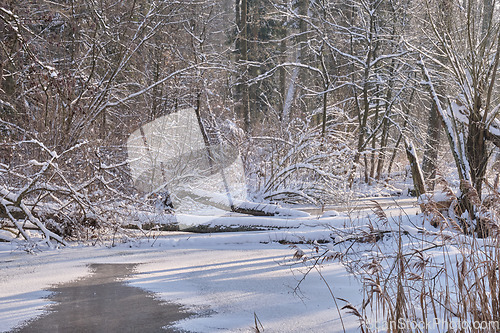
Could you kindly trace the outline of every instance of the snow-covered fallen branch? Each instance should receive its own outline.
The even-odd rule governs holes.
[[[309,217],[308,213],[292,209],[285,208],[274,204],[260,203],[238,200],[231,198],[234,212],[259,216],[278,216],[301,217]],[[191,196],[196,201],[216,207],[225,210],[231,211],[231,205],[227,194],[209,192],[201,189],[195,189],[185,195]]]

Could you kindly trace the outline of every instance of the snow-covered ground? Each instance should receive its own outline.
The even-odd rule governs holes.
[[[299,294],[293,292],[302,275],[299,268],[290,268],[287,264],[293,252],[286,246],[275,243],[262,244],[258,241],[266,239],[263,232],[225,234],[171,236],[156,241],[154,248],[148,243],[118,246],[113,248],[99,247],[74,247],[57,250],[49,250],[33,255],[20,252],[10,245],[1,244],[0,263],[0,331],[7,331],[25,320],[43,313],[43,307],[50,303],[44,298],[49,295],[44,289],[54,284],[68,281],[88,274],[87,265],[91,263],[140,263],[137,274],[130,279],[131,284],[154,292],[163,299],[181,304],[201,315],[179,323],[179,327],[195,332],[224,331],[228,332],[249,331],[255,321],[254,312],[265,329],[274,332],[302,332],[306,329],[325,332],[340,325],[339,318],[335,305],[324,284],[317,276],[311,276],[301,286]],[[334,286],[337,296],[350,299],[360,288],[340,264],[327,266],[324,273],[331,279],[342,282]],[[358,325],[350,323],[353,328]]]
[[[281,218],[235,217],[218,217],[217,224],[279,227],[273,230],[203,234],[181,233],[168,233],[134,241],[129,240],[114,247],[77,245],[55,250],[47,249],[30,255],[13,243],[0,243],[0,331],[7,331],[27,320],[41,314],[49,303],[46,289],[56,284],[76,279],[89,274],[88,265],[92,263],[138,263],[136,274],[127,279],[129,284],[154,292],[159,298],[180,304],[198,315],[177,323],[178,328],[194,332],[250,332],[259,321],[266,332],[359,332],[359,319],[341,309],[347,301],[357,307],[363,302],[362,282],[338,261],[327,261],[312,270],[302,282],[304,274],[310,267],[293,258],[295,251],[285,242],[332,241],[328,244],[298,245],[305,255],[314,255],[325,248],[333,248],[333,241],[341,243],[351,234],[366,230],[366,224],[377,224],[377,218],[371,210],[353,211],[335,213],[328,212],[323,215],[288,219]],[[387,215],[403,222],[401,226],[391,225],[377,226],[386,230],[405,229],[407,234],[416,235],[421,225],[415,206],[405,200],[405,208],[395,203],[384,208]],[[380,246],[387,253],[394,252],[394,242],[383,242]],[[370,246],[360,244],[356,251],[370,253]]]

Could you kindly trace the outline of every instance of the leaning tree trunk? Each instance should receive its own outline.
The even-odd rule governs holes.
[[[423,174],[418,160],[416,152],[412,143],[405,140],[406,155],[410,164],[411,171],[415,192],[415,196],[418,197],[426,193]]]
[[[447,111],[443,108],[433,83],[423,59],[421,59],[420,64],[425,84],[428,89],[431,99],[431,101],[438,112],[440,121],[445,131],[457,169],[458,174],[460,181],[460,189],[462,193],[460,200],[460,205],[464,211],[467,211],[472,221],[475,215],[475,205],[471,200],[471,196],[466,194],[470,192],[469,186],[471,179],[469,162],[467,157],[467,153],[464,151],[460,136],[457,129],[457,125],[453,116],[449,116]],[[462,227],[465,233],[470,233],[472,230],[468,222],[462,221]]]

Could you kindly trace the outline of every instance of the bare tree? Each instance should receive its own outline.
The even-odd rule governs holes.
[[[439,111],[455,160],[461,182],[462,198],[462,205],[469,214],[469,218],[464,227],[469,231],[474,228],[482,235],[486,233],[474,204],[467,195],[473,187],[477,197],[481,199],[491,148],[488,144],[488,140],[492,140],[496,145],[496,119],[500,108],[498,96],[498,73],[500,54],[500,27],[497,12],[499,8],[489,6],[487,2],[468,0],[463,8],[458,2],[453,2],[457,20],[448,33],[443,34],[433,19],[429,20],[440,52],[446,59],[446,65],[429,50],[421,50],[426,60],[434,62],[445,68],[445,72],[431,73],[425,61],[421,62],[425,82],[430,91],[435,108]],[[453,85],[453,89],[444,103],[435,88],[435,80],[444,75]]]

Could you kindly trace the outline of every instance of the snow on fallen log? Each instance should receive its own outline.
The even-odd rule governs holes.
[[[196,201],[206,204],[228,211],[258,216],[275,216],[298,217],[310,217],[309,213],[301,211],[295,209],[285,208],[275,204],[259,203],[252,202],[234,199],[230,197],[230,194],[215,193],[199,189],[194,189],[186,194],[191,197]],[[230,209],[232,205],[233,209]]]
[[[208,216],[194,215],[178,214],[176,216],[179,227],[179,230],[192,229],[202,226],[210,228],[219,228],[226,231],[242,229],[248,228],[249,229],[298,229],[301,227],[316,227],[324,224],[317,221],[319,220],[297,219],[292,219],[279,217],[257,216]]]

